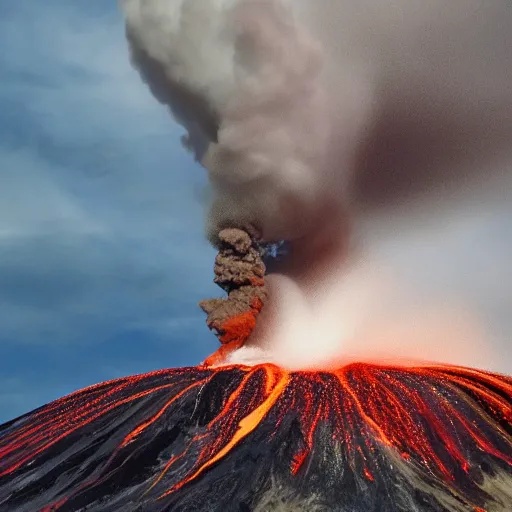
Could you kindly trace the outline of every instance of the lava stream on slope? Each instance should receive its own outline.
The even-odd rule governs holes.
[[[276,503],[287,502],[279,493],[294,496],[295,506],[284,510],[383,511],[508,510],[512,501],[512,378],[467,368],[436,366],[404,367],[357,363],[336,370],[289,372],[271,364],[215,368],[197,367],[163,370],[95,385],[53,402],[0,427],[0,511],[128,511],[230,511],[273,510]]]

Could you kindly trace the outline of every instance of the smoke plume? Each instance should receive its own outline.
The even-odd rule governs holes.
[[[360,350],[359,341],[371,331],[370,318],[388,318],[411,303],[406,296],[375,306],[375,297],[391,291],[395,285],[372,259],[356,256],[386,233],[414,226],[414,221],[458,205],[476,189],[508,188],[512,143],[512,11],[508,0],[265,0],[122,0],[133,63],[157,99],[169,107],[174,117],[188,131],[182,142],[207,169],[213,193],[207,223],[207,235],[214,244],[221,228],[254,225],[266,241],[290,240],[291,254],[282,270],[270,278],[270,306],[252,345],[240,352],[239,360],[273,359],[295,366],[311,364],[311,338],[325,340],[319,365],[343,352],[340,339]],[[440,357],[430,340],[418,344],[430,349],[412,354],[401,348],[392,352],[422,358]]]

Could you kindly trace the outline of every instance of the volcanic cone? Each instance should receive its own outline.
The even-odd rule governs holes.
[[[173,369],[118,379],[81,390],[12,421],[0,427],[0,512],[149,511],[211,512],[270,511],[406,512],[417,511],[509,511],[512,501],[512,378],[465,368],[434,366],[404,368],[354,363],[334,371],[287,372],[273,365]]]

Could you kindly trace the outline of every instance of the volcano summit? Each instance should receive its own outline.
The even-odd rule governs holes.
[[[512,502],[512,378],[460,367],[430,365],[410,367],[355,363],[327,370],[287,371],[273,364],[220,366],[228,355],[246,344],[263,303],[263,263],[252,238],[241,229],[221,232],[220,256],[216,261],[216,282],[229,292],[228,298],[204,302],[202,306],[208,314],[207,324],[216,330],[223,346],[200,367],[167,370],[114,380],[78,391],[0,427],[0,511],[202,511],[206,512],[281,511],[447,511],[508,511]]]

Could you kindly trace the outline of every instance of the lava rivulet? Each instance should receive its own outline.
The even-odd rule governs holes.
[[[257,463],[269,474],[319,492],[309,478],[328,450],[336,452],[328,464],[340,466],[329,471],[326,478],[333,480],[323,497],[327,503],[342,502],[348,473],[361,492],[385,487],[392,466],[398,475],[400,463],[433,487],[444,489],[466,506],[485,508],[492,497],[484,489],[482,483],[488,475],[510,474],[512,467],[512,378],[465,368],[436,366],[398,367],[357,363],[336,370],[289,372],[270,364],[251,367],[235,366],[218,368],[196,367],[166,370],[111,381],[81,390],[0,427],[0,510],[75,510],[112,501],[109,510],[135,503],[146,504],[144,510],[185,510],[195,491],[214,484],[220,488],[234,478],[253,482],[244,499],[250,504],[256,497],[258,485],[263,486],[263,475],[243,474]],[[122,481],[124,487],[122,499],[114,491]]]

